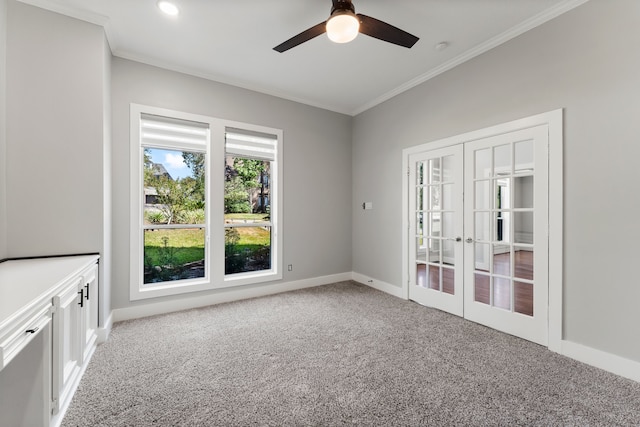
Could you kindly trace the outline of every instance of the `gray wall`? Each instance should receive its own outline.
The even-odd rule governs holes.
[[[640,288],[637,277],[640,206],[637,186],[640,181],[638,136],[640,132],[640,57],[637,53],[640,39],[640,3],[636,0],[590,1],[589,2],[495,49],[357,116],[353,122],[353,271],[400,286],[402,273],[401,250],[401,149],[547,111],[565,107],[564,184],[564,333],[566,339],[640,362],[640,342],[637,338],[637,327],[640,323]],[[374,201],[374,210],[364,211],[355,208],[363,200]]]
[[[246,90],[114,57],[112,71],[113,132],[113,291],[112,309],[190,297],[194,294],[133,302],[129,302],[129,219],[130,215],[129,144],[129,110],[130,102],[283,129],[284,171],[284,205],[283,220],[284,246],[283,265],[293,264],[293,272],[284,271],[284,281],[297,280],[351,271],[351,117],[307,106]]]
[[[8,253],[11,257],[90,252],[100,252],[102,248],[103,208],[102,151],[104,123],[103,111],[104,33],[100,27],[11,0],[8,4],[7,72],[7,237]]]
[[[7,239],[6,213],[6,39],[7,17],[7,0],[0,0],[0,259],[7,257],[7,247],[6,243]]]

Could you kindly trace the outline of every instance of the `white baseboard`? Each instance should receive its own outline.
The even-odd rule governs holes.
[[[113,312],[111,312],[108,317],[104,325],[98,328],[97,333],[97,343],[100,344],[106,342],[110,334],[113,323]]]
[[[640,362],[633,361],[616,355],[573,342],[563,340],[561,343],[561,354],[576,360],[632,380],[640,382]]]
[[[351,279],[359,283],[369,286],[373,288],[389,294],[402,299],[407,299],[407,295],[405,295],[405,292],[402,287],[395,286],[391,284],[360,274],[361,273],[352,272]]]
[[[144,317],[223,303],[264,296],[343,281],[351,280],[352,276],[351,272],[342,273],[295,281],[269,284],[253,287],[226,288],[212,294],[201,296],[195,296],[173,300],[134,306],[120,309],[113,309],[111,316],[114,322]]]

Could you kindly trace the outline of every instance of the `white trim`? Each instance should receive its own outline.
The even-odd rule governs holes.
[[[548,204],[549,213],[548,222],[548,239],[549,249],[548,253],[549,283],[549,300],[548,315],[549,319],[548,348],[553,351],[558,352],[563,338],[562,334],[563,316],[563,259],[563,193],[564,189],[563,168],[563,113],[561,109],[548,113],[553,117],[548,121],[549,143],[549,162],[548,166],[549,176],[548,183],[549,187]]]
[[[248,287],[229,288],[206,295],[191,296],[177,300],[166,301],[129,307],[120,309],[116,309],[112,311],[113,322],[117,322],[132,319],[167,313],[235,301],[265,296],[338,282],[351,280],[351,272],[343,273],[293,281],[262,285],[257,287]]]
[[[403,211],[402,228],[403,243],[402,252],[402,266],[403,270],[402,285],[403,294],[408,298],[409,288],[409,275],[408,266],[409,262],[408,237],[409,223],[408,200],[410,188],[409,183],[409,158],[411,154],[427,151],[496,136],[515,131],[543,125],[548,126],[549,142],[549,183],[555,185],[549,185],[548,207],[549,217],[549,249],[548,344],[548,348],[553,351],[559,352],[561,348],[562,334],[563,304],[562,298],[563,288],[563,195],[563,109],[557,109],[552,111],[462,134],[403,149],[402,156],[403,177],[402,182]]]
[[[640,362],[635,361],[573,342],[562,340],[560,353],[563,355],[578,361],[629,379],[640,382]]]
[[[283,130],[211,117],[132,103],[130,108],[130,253],[131,262],[129,277],[130,301],[245,285],[253,285],[282,279],[283,240],[282,225],[283,199]],[[143,175],[141,167],[142,147],[149,145],[140,141],[140,125],[145,114],[206,124],[208,140],[205,148],[207,160],[206,186],[208,200],[214,201],[206,205],[208,222],[204,225],[206,243],[205,258],[208,262],[208,267],[204,278],[180,280],[158,284],[143,284],[143,237],[139,230],[145,229],[143,222],[143,205],[140,200]],[[272,164],[271,185],[271,220],[268,224],[271,228],[271,268],[268,270],[231,275],[225,275],[225,261],[223,257],[213,257],[213,253],[224,246],[224,226],[218,228],[217,224],[224,224],[223,209],[219,209],[224,197],[224,181],[214,178],[223,175],[223,163],[216,160],[225,158],[225,135],[228,128],[271,135],[275,138],[275,158],[271,160]],[[155,228],[184,228],[178,224],[170,227],[152,227]],[[179,147],[179,143],[168,145]]]
[[[111,331],[113,324],[113,312],[111,312],[105,322],[105,324],[97,329],[97,344],[101,344],[107,341]]]
[[[351,280],[352,280],[370,287],[377,290],[381,291],[396,297],[407,300],[407,296],[403,292],[402,287],[396,286],[364,275],[356,272],[351,272]]]

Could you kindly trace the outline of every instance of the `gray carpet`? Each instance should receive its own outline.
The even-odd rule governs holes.
[[[605,372],[551,352],[542,347],[441,312],[398,299],[354,282],[345,282],[300,291],[119,323],[114,326],[109,341],[98,347],[68,411],[62,426],[394,426],[487,425],[640,426],[640,384]]]

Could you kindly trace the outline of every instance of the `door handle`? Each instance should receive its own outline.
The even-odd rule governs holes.
[[[460,237],[456,237],[454,238],[444,238],[444,240],[449,241],[453,241],[458,242],[462,241],[462,238]]]
[[[83,305],[84,299],[84,290],[82,287],[79,292],[78,290],[78,294],[80,295],[80,302],[79,300],[78,304],[81,308],[85,305]]]
[[[473,239],[470,237],[469,236],[466,240],[467,243],[473,243]]]

